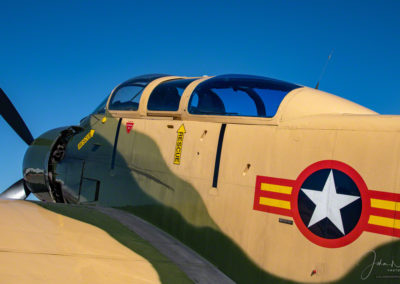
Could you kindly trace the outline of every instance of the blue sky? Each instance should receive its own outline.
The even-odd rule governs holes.
[[[397,88],[400,60],[400,1],[300,1],[296,0],[224,1],[86,1],[15,1],[1,0],[0,8],[0,86],[8,95],[26,122],[34,137],[51,128],[79,123],[80,119],[92,111],[103,98],[119,83],[134,76],[147,73],[165,73],[181,75],[214,75],[228,73],[240,73],[266,76],[304,85],[315,86],[329,54],[333,49],[333,55],[320,85],[320,89],[342,96],[384,114],[400,114],[400,102]],[[27,147],[1,118],[0,120],[0,158],[0,191],[22,177],[22,160]]]

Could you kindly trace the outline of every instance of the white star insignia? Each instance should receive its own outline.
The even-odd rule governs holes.
[[[316,206],[313,213],[309,223],[308,228],[325,218],[329,219],[344,236],[345,234],[340,209],[355,201],[361,197],[356,196],[341,194],[337,193],[332,169],[325,183],[323,190],[319,191],[301,188],[301,189],[306,195]]]

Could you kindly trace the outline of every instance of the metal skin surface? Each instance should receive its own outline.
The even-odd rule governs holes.
[[[152,253],[149,245],[138,239],[136,247],[141,252],[136,253],[120,243],[104,231],[96,227],[50,211],[30,202],[11,200],[0,200],[0,224],[2,231],[0,238],[1,247],[0,260],[2,264],[0,268],[1,283],[162,283],[160,277],[153,265],[146,258],[158,257],[160,261],[165,260],[156,254]],[[147,249],[147,253],[142,252]]]
[[[24,180],[25,179],[21,179],[15,183],[7,189],[0,194],[0,199],[16,199],[20,200],[22,199],[26,199],[29,194],[30,194],[30,190],[26,188]]]
[[[49,172],[51,160],[51,157],[55,152],[54,146],[60,139],[63,133],[68,130],[68,127],[55,128],[44,133],[34,140],[25,154],[23,164],[23,175],[26,185],[30,192],[34,193],[40,200],[47,201],[51,201],[55,200],[58,201],[54,195],[54,191],[51,185],[51,176],[49,176]]]
[[[15,183],[0,194],[0,199],[26,199],[31,192],[30,191],[25,185],[25,183],[24,179],[21,179]]]
[[[270,118],[194,115],[187,112],[189,98],[195,87],[208,78],[201,78],[191,83],[183,93],[178,112],[151,112],[146,110],[147,102],[152,91],[158,84],[181,77],[167,77],[154,80],[143,92],[138,111],[108,111],[104,114],[93,114],[79,126],[83,129],[69,138],[63,158],[53,165],[52,173],[55,183],[61,186],[63,202],[117,207],[132,213],[156,225],[196,251],[237,283],[294,282],[318,283],[323,282],[345,283],[362,281],[373,283],[377,278],[390,283],[400,275],[400,232],[400,180],[398,159],[400,150],[400,116],[380,116],[363,107],[330,94],[304,87],[292,90],[283,100],[276,115]],[[221,151],[217,186],[213,187],[214,168],[221,127],[226,124]],[[319,214],[320,219],[313,227],[311,220],[318,207],[317,197],[322,200],[328,191],[335,197],[325,201],[327,208]],[[338,201],[349,197],[359,200],[357,210],[351,202],[339,208]],[[178,148],[180,155],[180,163],[173,163]],[[183,124],[185,131],[184,136],[178,134]],[[345,192],[351,185],[354,189],[351,194]]]

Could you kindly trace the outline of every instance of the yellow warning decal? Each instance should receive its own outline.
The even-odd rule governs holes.
[[[177,165],[180,165],[181,159],[182,149],[183,145],[184,135],[186,132],[184,125],[185,124],[182,124],[177,131],[177,139],[176,144],[174,157],[174,161],[173,163]]]
[[[79,150],[93,137],[95,130],[92,129],[79,143],[77,147],[78,147],[78,151]]]

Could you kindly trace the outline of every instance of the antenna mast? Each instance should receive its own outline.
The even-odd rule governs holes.
[[[320,82],[322,78],[325,73],[327,67],[332,57],[333,51],[334,50],[332,50],[328,57],[328,58],[323,68],[318,81],[316,85],[315,89],[318,89],[319,87]]]

